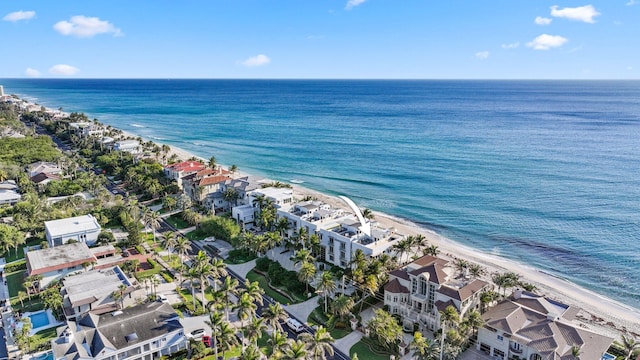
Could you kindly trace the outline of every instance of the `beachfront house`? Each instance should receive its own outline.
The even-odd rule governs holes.
[[[114,266],[105,269],[93,270],[70,276],[65,277],[62,281],[62,286],[61,293],[63,297],[63,304],[64,314],[67,320],[74,320],[78,317],[88,313],[99,315],[111,312],[118,310],[120,306],[127,307],[135,304],[137,299],[146,297],[145,290],[141,289],[137,290],[134,284],[118,266]],[[123,295],[121,299],[114,299],[113,293],[123,290]]]
[[[163,171],[166,177],[172,180],[175,180],[179,188],[183,190],[182,178],[191,174],[193,174],[206,169],[206,165],[201,162],[197,161],[185,161],[164,166]]]
[[[482,315],[485,325],[478,330],[478,339],[476,348],[494,359],[519,359],[532,360],[573,359],[574,346],[580,352],[579,360],[598,360],[615,357],[604,355],[612,343],[613,339],[584,328],[573,322],[578,309],[569,306],[528,292],[516,291],[513,297],[500,303]]]
[[[288,220],[289,228],[285,233],[285,237],[291,237],[303,227],[308,235],[318,234],[321,228],[329,226],[338,219],[345,218],[346,215],[343,209],[333,209],[330,205],[318,200],[309,200],[296,203],[289,207],[278,209],[276,216],[278,220],[283,218]]]
[[[72,123],[69,123],[69,131],[77,136],[82,137],[102,137],[105,131],[103,127],[99,124],[91,122],[76,122]]]
[[[157,302],[152,302],[101,315],[89,313],[78,317],[76,321],[67,321],[67,325],[57,328],[57,337],[51,341],[54,359],[61,360],[91,359],[102,360],[141,359],[147,360],[158,359],[162,356],[169,356],[186,347],[188,342],[178,316],[172,307],[168,304]]]
[[[249,203],[256,206],[256,199],[262,198],[274,205],[277,210],[281,208],[285,209],[290,207],[294,200],[293,194],[293,190],[289,188],[283,187],[266,187],[264,188],[259,188],[249,192],[248,197]]]
[[[228,176],[229,172],[220,168],[214,169],[207,168],[207,169],[189,175],[184,177],[182,182],[184,191],[195,203],[202,204],[209,194],[221,191],[222,183],[232,179]]]
[[[218,190],[212,193],[208,194],[204,202],[205,207],[212,213],[228,212],[231,209],[239,206],[244,207],[244,205],[252,205],[249,195],[253,190],[260,189],[264,179],[259,177],[249,176],[227,180],[221,184]]]
[[[39,275],[43,277],[39,284],[40,288],[44,288],[52,282],[63,278],[70,273],[81,272],[91,264],[96,263],[97,259],[93,252],[89,249],[85,243],[72,243],[44,249],[29,251],[25,254],[27,272],[28,276]]]
[[[139,141],[137,140],[122,140],[113,143],[113,150],[127,152],[135,155],[138,154],[142,153],[142,148]]]
[[[419,331],[437,331],[440,327],[440,312],[445,310],[449,305],[453,306],[462,317],[471,310],[478,310],[481,304],[480,299],[482,293],[491,289],[492,285],[482,280],[471,278],[460,273],[446,260],[428,255],[414,261],[403,268],[392,271],[389,275],[389,281],[384,287],[384,304],[389,307],[389,312],[400,316],[404,327],[412,330],[417,324]]]
[[[95,244],[100,233],[101,227],[96,218],[89,214],[70,218],[48,221],[45,222],[45,235],[50,247],[54,247],[59,245],[68,243],[71,240],[84,243],[90,246]]]

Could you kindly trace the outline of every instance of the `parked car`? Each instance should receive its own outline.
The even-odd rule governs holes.
[[[300,323],[300,322],[293,318],[288,318],[286,321],[287,326],[292,330],[297,333],[301,332],[304,328],[304,325]]]
[[[206,335],[205,332],[205,330],[201,328],[202,329],[197,329],[192,331],[189,335],[189,337],[196,339],[202,338],[202,337]]]
[[[165,303],[169,303],[168,298],[164,295],[160,294],[157,296],[157,300],[160,302]]]

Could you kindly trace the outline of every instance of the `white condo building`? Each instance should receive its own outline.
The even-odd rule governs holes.
[[[139,154],[142,152],[142,148],[140,144],[137,140],[123,140],[121,141],[115,142],[113,145],[113,150],[123,151],[124,152],[128,152],[132,154]]]

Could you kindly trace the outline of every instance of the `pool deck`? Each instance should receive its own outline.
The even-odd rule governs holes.
[[[53,327],[57,327],[65,323],[61,322],[58,322],[52,314],[51,310],[39,310],[41,311],[31,312],[25,312],[22,317],[26,317],[37,314],[45,312],[47,314],[48,322],[49,323],[45,325],[37,328],[33,328],[30,332],[31,337],[40,331],[48,329]]]

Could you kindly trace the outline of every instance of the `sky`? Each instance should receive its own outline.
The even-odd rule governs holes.
[[[0,31],[3,51],[0,57],[0,78],[256,78],[345,79],[640,79],[640,0],[553,0],[234,0],[134,1],[27,0],[0,2]]]

